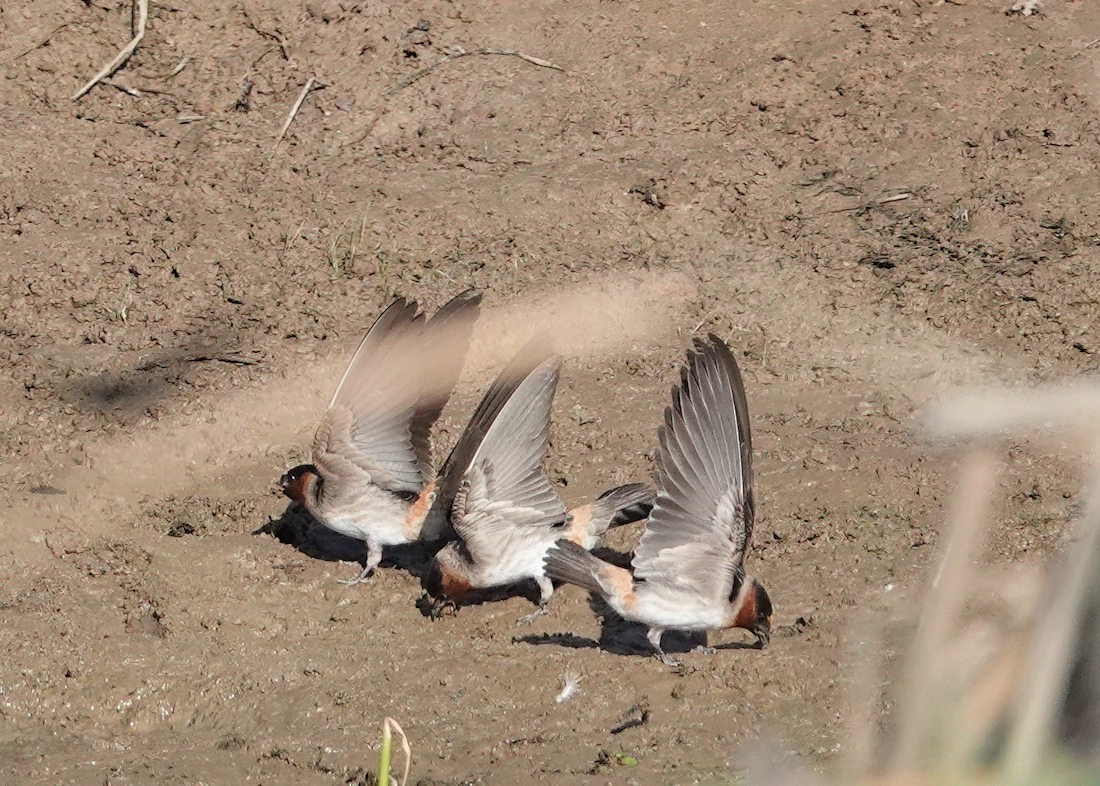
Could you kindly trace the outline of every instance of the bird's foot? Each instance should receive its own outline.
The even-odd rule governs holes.
[[[373,570],[373,566],[368,568],[364,568],[354,579],[337,579],[336,583],[349,587],[370,582]]]
[[[691,651],[694,653],[709,655],[717,654],[717,648],[710,646],[698,645]]]
[[[458,612],[458,604],[449,599],[434,599],[429,606],[427,614],[430,620],[435,621],[442,619],[445,616],[455,616]]]
[[[683,662],[662,652],[657,656],[664,665],[674,668],[680,668],[683,666]]]
[[[516,625],[520,626],[529,624],[539,617],[549,613],[547,607],[543,606],[539,606],[535,611],[521,617],[517,620]]]

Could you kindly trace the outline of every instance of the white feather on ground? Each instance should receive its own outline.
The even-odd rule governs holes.
[[[575,695],[579,689],[579,683],[581,679],[581,675],[577,672],[573,671],[567,671],[564,676],[563,686],[555,698],[555,702],[560,704],[567,701]]]

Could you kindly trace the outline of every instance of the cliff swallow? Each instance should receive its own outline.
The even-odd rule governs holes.
[[[744,559],[752,533],[754,510],[751,438],[747,403],[739,368],[724,341],[712,335],[706,340],[696,339],[681,372],[681,384],[674,386],[659,437],[657,498],[632,560],[632,571],[609,564],[569,540],[559,540],[546,555],[546,572],[553,578],[572,583],[600,595],[620,617],[649,625],[648,638],[660,660],[669,665],[680,665],[661,650],[661,636],[666,629],[695,631],[742,627],[754,633],[761,648],[769,641],[773,609],[763,585],[744,572]]]
[[[561,538],[590,549],[609,527],[646,517],[656,494],[644,484],[625,485],[604,493],[594,502],[567,512],[541,468],[548,442],[550,410],[559,375],[559,358],[550,355],[535,364],[521,359],[512,363],[512,370],[530,368],[490,423],[475,417],[466,433],[484,433],[476,450],[465,459],[455,462],[452,468],[459,480],[449,518],[459,538],[440,549],[424,585],[437,600],[431,614],[435,617],[444,606],[456,607],[473,590],[482,590],[534,579],[540,590],[539,610],[519,620],[524,623],[543,613],[555,588],[542,567],[548,548]],[[454,453],[463,451],[460,443]]]
[[[479,312],[480,294],[466,290],[444,305],[429,321],[415,303],[398,297],[376,320],[357,349],[316,432],[312,447],[313,463],[296,466],[283,475],[279,483],[284,495],[304,506],[313,518],[330,529],[365,542],[366,556],[362,572],[349,585],[365,580],[381,560],[382,547],[422,540],[437,540],[447,535],[446,517],[430,515],[438,495],[431,462],[430,433],[457,381]]]

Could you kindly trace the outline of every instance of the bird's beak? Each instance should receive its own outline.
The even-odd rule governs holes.
[[[756,644],[757,648],[763,650],[768,644],[770,640],[770,631],[760,630],[756,631],[757,640]]]

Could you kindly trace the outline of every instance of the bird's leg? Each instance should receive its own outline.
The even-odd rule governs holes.
[[[679,667],[683,664],[679,660],[672,658],[665,654],[660,645],[661,638],[664,632],[664,628],[650,628],[647,634],[647,638],[653,647],[658,658],[666,665],[673,667]]]
[[[539,607],[533,612],[523,616],[517,620],[517,625],[529,624],[535,619],[548,613],[547,605],[554,591],[553,583],[547,576],[540,576],[535,579],[539,586],[540,592]]]
[[[356,578],[348,580],[337,580],[337,583],[347,586],[354,586],[361,583],[365,583],[369,581],[370,575],[380,563],[382,555],[382,548],[380,544],[372,538],[368,538],[365,543],[365,548],[366,554],[364,567]]]
[[[710,631],[703,631],[701,636],[702,642],[693,648],[692,652],[695,653],[711,655],[716,653],[717,649],[713,646],[709,646],[710,642]]]

